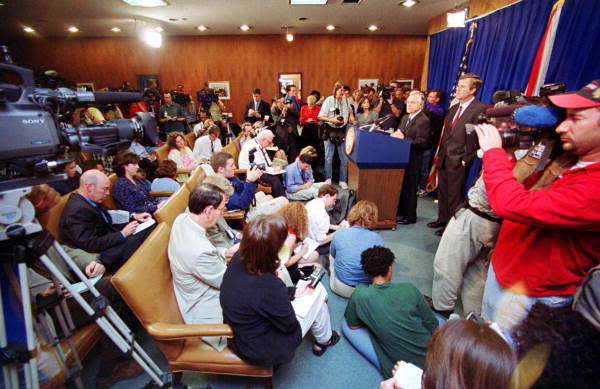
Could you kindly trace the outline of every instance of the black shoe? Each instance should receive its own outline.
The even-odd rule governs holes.
[[[427,223],[427,227],[432,228],[436,228],[445,227],[447,223],[439,221],[435,221]]]
[[[440,236],[442,236],[445,230],[445,228],[442,228],[440,229],[436,231],[435,230],[435,235]]]
[[[397,220],[397,224],[403,225],[414,224],[416,223],[416,220],[406,219],[408,218],[404,218],[398,221]]]

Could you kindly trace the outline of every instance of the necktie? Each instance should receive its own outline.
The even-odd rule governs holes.
[[[454,118],[453,122],[452,123],[451,129],[451,133],[452,135],[455,126],[460,117],[462,110],[462,105],[459,105],[459,107],[457,113]]]
[[[214,153],[214,145],[212,140],[210,141],[211,149],[211,153]]]
[[[301,176],[304,184],[305,183],[307,182],[306,172],[305,170],[301,170]]]

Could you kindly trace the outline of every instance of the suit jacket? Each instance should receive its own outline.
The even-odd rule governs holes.
[[[92,253],[98,253],[126,242],[121,232],[119,226],[112,225],[110,216],[104,207],[98,203],[96,208],[88,202],[83,196],[78,193],[73,193],[69,198],[66,204],[59,223],[59,233],[61,241],[66,245]],[[108,223],[103,218],[101,212],[105,212]]]
[[[219,299],[221,285],[226,268],[226,262],[219,250],[208,240],[205,230],[193,221],[187,213],[183,213],[176,218],[171,231],[168,249],[168,253],[175,294],[181,313],[186,324],[204,324],[223,323],[223,316]],[[205,337],[202,339],[220,351],[225,348],[226,343],[223,337]]]
[[[254,101],[249,102],[246,106],[244,116],[245,121],[253,123],[260,120],[264,120],[265,116],[270,115],[270,107],[268,103],[263,100],[260,100],[257,111],[260,115],[260,119],[253,116],[248,116],[248,112],[250,109],[254,109]],[[272,118],[270,118],[269,121],[270,122]]]
[[[405,114],[401,119],[398,128],[404,135],[404,139],[411,142],[410,157],[408,166],[405,170],[407,174],[419,174],[422,163],[424,150],[427,148],[431,134],[431,126],[429,118],[424,111],[420,111],[413,119],[409,121],[409,114]]]
[[[457,104],[450,108],[446,117],[445,125],[443,129],[442,138],[438,155],[437,167],[440,169],[445,161],[447,169],[457,169],[461,167],[463,161],[469,164],[476,157],[474,152],[466,156],[465,149],[466,135],[465,124],[470,123],[475,123],[478,115],[484,111],[486,107],[483,103],[476,99],[474,99],[460,116],[453,130],[452,129],[452,122],[460,104]]]

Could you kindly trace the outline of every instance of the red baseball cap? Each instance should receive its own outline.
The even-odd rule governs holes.
[[[548,97],[552,103],[559,107],[565,108],[578,109],[596,107],[600,106],[600,78],[591,82],[577,92],[574,92],[557,95],[548,96]]]

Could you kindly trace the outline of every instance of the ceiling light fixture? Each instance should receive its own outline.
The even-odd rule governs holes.
[[[465,9],[447,13],[447,27],[465,27],[465,22],[467,11],[466,7]]]
[[[142,39],[146,44],[152,47],[156,48],[160,48],[162,44],[162,34],[159,32],[155,30],[148,29],[143,32]]]
[[[290,33],[287,33],[286,35],[286,39],[288,42],[292,42],[294,39],[294,35]]]
[[[326,28],[326,30],[331,31],[335,30],[336,27],[333,25],[327,25]]]
[[[116,33],[120,32],[122,30],[118,27],[115,27],[111,28],[111,32],[112,31]]]
[[[243,31],[247,31],[250,30],[251,27],[245,24],[243,26],[242,24],[239,28]]]
[[[72,33],[75,33],[79,31],[79,29],[75,26],[69,26],[67,30]]]
[[[197,30],[202,31],[206,31],[208,28],[207,27],[203,25],[200,25],[196,27]]]
[[[23,30],[28,33],[34,33],[35,31],[34,29],[28,26],[24,26],[26,27],[23,27]]]
[[[159,32],[157,33],[161,33],[165,30],[160,26],[156,26],[155,28],[154,26],[154,31]]]
[[[328,0],[290,0],[290,5],[326,5]]]
[[[165,0],[121,0],[128,4],[132,6],[141,7],[154,7],[167,6],[170,4]]]
[[[373,32],[378,30],[378,27],[375,25],[370,25],[368,28],[368,30]]]
[[[401,5],[405,7],[409,8],[415,5],[420,1],[418,0],[405,0],[399,3],[399,5]]]

